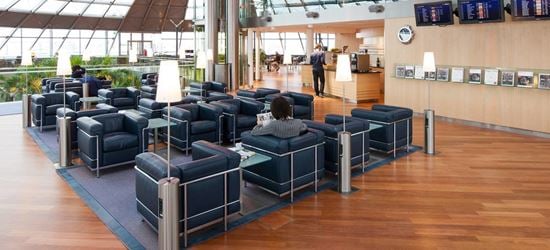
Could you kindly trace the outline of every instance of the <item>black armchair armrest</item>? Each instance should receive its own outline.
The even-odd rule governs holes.
[[[103,124],[89,117],[82,117],[77,119],[77,127],[90,136],[99,136],[99,137],[103,136]]]
[[[140,90],[137,89],[133,87],[129,87],[127,88],[128,94],[128,96],[132,98],[137,101],[137,99],[140,94]]]
[[[39,94],[33,94],[31,97],[31,102],[39,105],[45,105],[46,103],[46,99],[43,95]]]
[[[210,157],[192,161],[193,162],[188,162],[178,166],[180,170],[180,179],[182,183],[197,179],[218,173],[226,170],[227,162],[227,158],[221,155],[215,155]]]
[[[101,89],[99,90],[98,91],[98,96],[111,100],[113,98],[114,92],[109,89]]]
[[[125,113],[124,123],[125,131],[139,136],[140,138],[142,135],[142,130],[148,126],[148,121],[145,117],[132,113]]]
[[[135,159],[137,168],[155,180],[158,181],[163,178],[167,177],[167,162],[161,157],[153,153],[142,153],[137,155]],[[179,168],[171,166],[171,176],[180,176]]]
[[[178,120],[190,122],[192,121],[192,116],[191,112],[185,109],[176,107],[171,107],[170,110],[170,116]],[[164,107],[162,113],[163,111],[163,115],[168,115],[168,107]]]
[[[57,118],[58,117],[65,117],[63,116],[69,117],[73,122],[77,117],[77,113],[73,110],[69,108],[64,109],[62,108],[58,108],[56,111]]]
[[[313,102],[313,96],[308,94],[298,93],[294,92],[290,92],[288,95],[294,99],[294,104],[297,105],[307,106],[311,106]]]
[[[192,159],[195,160],[206,158],[215,155],[221,155],[226,157],[230,161],[229,168],[238,166],[241,158],[239,154],[228,149],[224,147],[205,141],[197,141],[192,143]]]

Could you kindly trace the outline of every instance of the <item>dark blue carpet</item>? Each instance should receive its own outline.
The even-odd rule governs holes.
[[[84,201],[125,245],[130,249],[157,249],[157,234],[142,220],[136,209],[135,192],[135,174],[132,165],[116,168],[102,171],[101,178],[96,178],[94,173],[82,165],[71,168],[58,170],[59,175],[64,178]],[[243,215],[233,215],[229,221],[229,231],[254,220],[290,205],[288,199],[280,199],[261,190],[253,185],[243,189]],[[58,147],[55,129],[45,131],[41,133],[35,128],[29,128],[28,132],[48,157],[55,163],[58,158]],[[418,151],[420,147],[412,146],[410,152],[400,151],[395,159],[390,155],[383,155],[372,151],[365,173],[374,169],[385,165],[395,160]],[[191,235],[189,240],[190,246],[223,234],[223,225],[218,225]],[[311,187],[295,193],[295,203],[315,194]],[[336,179],[327,176],[320,184],[319,192],[336,186]],[[174,149],[173,154],[175,164],[190,160],[185,154]],[[354,177],[364,174],[358,167],[353,173]],[[166,150],[159,150],[160,154],[165,157]]]

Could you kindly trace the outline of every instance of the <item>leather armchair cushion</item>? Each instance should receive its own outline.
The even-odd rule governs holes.
[[[118,109],[110,105],[104,103],[100,103],[96,105],[96,109],[101,109],[109,111],[106,113],[114,113],[118,112]]]
[[[65,106],[62,104],[54,104],[45,107],[45,114],[48,115],[55,115],[57,114],[57,110],[58,108],[62,108]],[[69,108],[69,105],[67,105],[67,108]]]
[[[298,105],[294,105],[293,108],[293,115],[295,116],[299,116],[308,115],[310,111],[310,107],[306,106]]]
[[[125,97],[122,97],[118,98],[114,98],[112,101],[114,106],[120,107],[125,106],[130,106],[134,105],[134,99]]]
[[[276,89],[264,88],[258,88],[256,91],[259,95],[263,97],[268,95],[273,94],[280,93],[280,90]]]
[[[255,136],[251,135],[249,131],[241,133],[241,137],[242,143],[263,149],[274,153],[281,154],[289,152],[289,146],[288,139],[282,139],[272,136]]]
[[[256,92],[248,90],[238,90],[237,92],[237,96],[252,98],[258,98],[261,96]]]
[[[238,128],[244,128],[253,127],[257,124],[257,120],[256,116],[252,116],[239,114],[237,117],[237,124],[236,124]]]
[[[298,105],[310,106],[314,99],[312,95],[294,92],[288,92],[288,96],[289,96],[294,99],[295,104]]]
[[[114,93],[113,94],[112,98],[121,98],[126,97],[128,96],[127,89],[125,88],[113,88],[110,90]]]
[[[201,159],[215,155],[222,155],[228,158],[229,163],[227,166],[227,170],[238,167],[240,163],[241,158],[239,154],[224,147],[205,141],[197,141],[192,144],[192,156],[193,160]]]
[[[115,132],[113,133],[105,134],[103,138],[103,150],[106,152],[110,152],[122,150],[139,146],[138,136],[130,133],[124,132]]]
[[[275,94],[271,94],[266,96],[266,101],[268,102],[272,102],[274,98],[281,97],[285,98],[290,105],[294,105],[294,99],[288,96],[281,94],[277,93]]]
[[[141,170],[150,176],[157,181],[163,178],[167,177],[167,166],[166,168],[167,163],[164,159],[157,155],[153,153],[141,153],[135,157],[136,162],[136,166]],[[178,167],[171,166],[171,176],[180,176],[180,171]]]
[[[227,84],[221,82],[217,82],[213,81],[211,82],[210,83],[210,90],[213,91],[219,92],[221,93],[225,93],[227,89]]]
[[[195,121],[199,119],[199,106],[195,104],[181,104],[183,105],[178,105],[175,107],[180,108],[186,110],[191,114],[191,121]]]
[[[94,120],[96,120],[102,124],[103,124],[103,133],[106,134],[124,131],[124,120],[125,116],[122,114],[105,114],[107,115],[103,115],[94,117]]]
[[[191,122],[191,134],[200,134],[214,131],[217,129],[216,122],[214,121],[204,120],[200,120],[202,121],[195,121]]]

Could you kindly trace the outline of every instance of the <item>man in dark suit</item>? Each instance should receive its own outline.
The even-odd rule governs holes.
[[[310,58],[310,62],[312,66],[313,79],[314,83],[314,87],[316,96],[324,97],[324,88],[325,82],[324,67],[322,67],[326,64],[325,61],[325,54],[322,49],[322,45],[321,44],[317,44],[315,48],[315,50],[312,54]],[[319,80],[320,82],[320,87],[319,84]]]

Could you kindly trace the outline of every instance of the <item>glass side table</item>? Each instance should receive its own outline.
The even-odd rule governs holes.
[[[142,132],[144,140],[144,144],[147,137],[147,145],[149,145],[148,140],[149,140],[148,135],[146,138],[145,135],[145,131],[149,129],[153,129],[154,131],[154,135],[153,152],[155,153],[157,152],[158,136],[158,129],[168,127],[169,125],[172,126],[176,125],[176,123],[172,122],[169,124],[167,120],[160,118],[152,118],[154,119],[149,119],[149,123],[148,127],[144,128]],[[145,149],[145,144],[144,147]]]
[[[85,110],[89,109],[90,104],[95,103],[99,103],[106,100],[105,98],[97,96],[93,97],[83,97],[79,98],[79,100],[75,102],[75,106],[78,102],[80,104],[84,104],[83,109]]]

